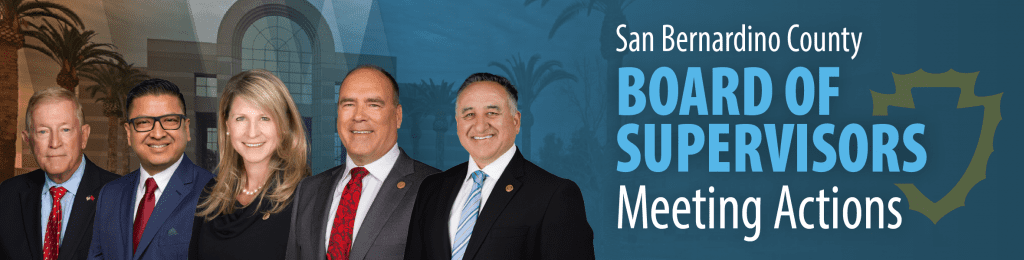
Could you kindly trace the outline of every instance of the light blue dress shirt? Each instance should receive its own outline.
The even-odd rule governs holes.
[[[53,198],[49,191],[50,187],[64,187],[68,192],[61,198],[62,219],[61,224],[60,241],[62,242],[72,209],[75,197],[84,173],[85,159],[83,154],[82,160],[77,169],[69,179],[63,183],[58,184],[51,180],[48,175],[45,178],[45,183],[42,190],[41,199],[41,225],[42,243],[45,244],[45,237],[48,220],[50,214],[53,206]]]

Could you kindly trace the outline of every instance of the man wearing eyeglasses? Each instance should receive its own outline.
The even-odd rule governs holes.
[[[98,200],[94,226],[93,240],[89,252],[89,259],[186,259],[196,206],[203,187],[215,176],[196,165],[183,153],[190,138],[189,127],[190,120],[185,116],[185,101],[177,86],[163,79],[149,79],[134,87],[127,95],[125,111],[128,119],[124,126],[128,134],[129,144],[138,156],[141,163],[140,169],[105,185],[101,191]]]

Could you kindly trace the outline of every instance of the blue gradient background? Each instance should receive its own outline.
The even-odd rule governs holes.
[[[771,74],[775,95],[771,108],[761,116],[656,116],[649,107],[642,114],[601,120],[602,109],[615,109],[618,104],[607,104],[605,96],[618,94],[605,75],[608,71],[600,41],[609,41],[615,49],[622,44],[612,31],[601,32],[604,12],[581,13],[547,38],[555,19],[571,2],[554,0],[545,4],[514,1],[380,1],[380,8],[391,55],[398,57],[399,82],[439,81],[460,82],[469,74],[482,71],[506,75],[489,62],[503,63],[514,55],[561,61],[565,70],[578,75],[582,69],[591,72],[577,82],[557,81],[545,89],[531,105],[535,122],[531,140],[517,140],[531,145],[526,157],[558,175],[575,181],[582,187],[599,259],[752,258],[1010,258],[1019,257],[1021,204],[1015,197],[1022,178],[1013,161],[1019,157],[1021,118],[1020,62],[1021,58],[1020,4],[1007,1],[636,1],[623,8],[628,30],[654,32],[656,51],[624,54],[622,66],[641,68],[649,79],[656,67],[670,66],[682,83],[687,67],[702,67],[706,92],[710,99],[711,67],[731,67],[742,77],[743,67],[762,67]],[[679,124],[725,124],[807,123],[809,132],[822,123],[837,124],[834,144],[843,125],[858,122],[871,134],[870,124],[891,124],[901,131],[914,122],[926,124],[925,134],[916,138],[928,152],[928,163],[919,173],[871,173],[869,162],[861,172],[848,173],[838,164],[828,173],[795,172],[795,151],[791,151],[786,173],[707,173],[707,148],[691,158],[690,173],[676,173],[676,158],[665,173],[651,173],[643,163],[635,172],[616,173],[615,162],[630,158],[606,135],[608,126],[615,131],[624,123]],[[987,178],[972,188],[964,206],[949,213],[935,225],[919,212],[909,210],[906,198],[893,183],[915,183],[931,200],[938,200],[955,185],[969,163],[980,132],[982,108],[956,109],[957,89],[914,89],[916,109],[889,108],[890,116],[872,117],[870,91],[894,93],[892,73],[905,74],[922,69],[930,73],[980,71],[976,84],[976,96],[1002,94],[1002,119],[996,131],[994,149],[988,164]],[[668,214],[659,218],[670,227],[664,230],[650,228],[616,229],[618,187],[625,184],[633,200],[639,185],[646,185],[649,204],[657,197],[692,197],[698,188],[706,198],[708,185],[717,188],[714,197],[761,197],[761,234],[756,242],[744,242],[742,238],[754,233],[741,225],[739,229],[695,229],[692,214],[680,217],[691,229],[675,229]],[[858,197],[904,198],[895,206],[904,220],[898,229],[864,229],[863,220],[859,229],[810,230],[789,228],[787,218],[778,230],[772,228],[782,185],[789,185],[795,207],[803,197],[814,197],[824,188],[827,196]],[[737,32],[742,24],[754,26],[752,31],[778,32],[782,37],[779,52],[661,52],[661,24],[672,24],[677,32]],[[841,94],[831,100],[831,116],[817,116],[817,104],[808,116],[795,116],[786,109],[783,89],[788,72],[796,66],[808,67],[817,79],[817,66],[840,67],[840,77],[830,80]],[[786,46],[786,32],[791,24],[801,24],[796,32],[863,31],[863,38],[857,58],[850,60],[851,52],[793,53]],[[459,150],[443,162],[442,169],[465,161],[465,151]],[[817,202],[809,205],[806,219],[817,226]],[[764,139],[760,151],[764,170],[771,170]],[[565,101],[573,97],[592,100],[588,107]],[[811,144],[809,161],[824,159]],[[913,159],[901,144],[898,152],[901,160]],[[643,137],[631,136],[631,140],[643,151]],[[733,162],[733,145],[721,160]],[[458,142],[453,129],[446,134],[451,142]],[[599,116],[581,119],[584,110]],[[894,217],[886,210],[886,223],[894,223]],[[832,195],[831,186],[839,186],[839,194]],[[408,146],[409,138],[401,138],[400,145]],[[732,142],[732,135],[724,135],[722,140]],[[702,221],[707,223],[705,202]],[[829,205],[825,219],[832,219]]]

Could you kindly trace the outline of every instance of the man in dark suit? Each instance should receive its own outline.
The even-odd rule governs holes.
[[[462,145],[470,155],[469,161],[426,179],[422,185],[413,213],[408,239],[406,259],[594,259],[593,232],[587,221],[581,191],[574,182],[557,177],[526,160],[514,144],[520,125],[521,114],[517,110],[517,91],[506,78],[487,73],[478,73],[469,77],[459,89],[456,104],[457,134]]]
[[[402,108],[399,102],[399,90],[394,78],[381,68],[365,64],[349,72],[339,89],[337,132],[346,149],[346,163],[305,179],[299,184],[292,202],[294,206],[286,259],[403,259],[410,218],[418,190],[423,179],[440,171],[413,159],[397,146],[397,131],[402,121]]]
[[[149,79],[129,90],[126,100],[127,123],[123,124],[128,134],[129,143],[141,161],[141,168],[105,185],[99,195],[92,243],[89,252],[89,259],[186,259],[196,207],[201,191],[213,175],[195,164],[183,154],[189,138],[189,120],[185,115],[185,101],[176,85],[161,79]]]
[[[73,93],[59,86],[37,92],[29,100],[26,115],[26,129],[22,133],[25,144],[30,145],[40,169],[12,178],[0,184],[0,259],[86,259],[93,230],[93,220],[96,203],[95,198],[104,184],[120,177],[98,167],[85,157],[81,151],[86,147],[91,128],[83,120],[82,107]]]

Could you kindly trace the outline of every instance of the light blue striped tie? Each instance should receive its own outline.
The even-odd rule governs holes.
[[[477,170],[471,174],[474,184],[473,188],[461,212],[459,225],[452,250],[452,260],[462,260],[463,258],[480,210],[482,196],[481,192],[483,182],[487,176],[483,171]]]

